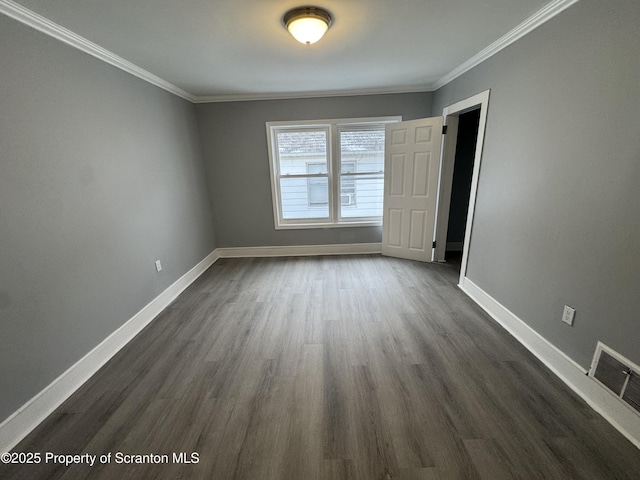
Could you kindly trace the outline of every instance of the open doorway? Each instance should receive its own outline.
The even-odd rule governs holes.
[[[476,145],[480,118],[480,107],[458,116],[458,128],[456,142],[456,147],[448,222],[445,251],[445,262],[460,265],[462,258],[466,222],[470,196]]]
[[[460,270],[459,283],[462,284],[466,274],[473,224],[476,199],[488,109],[490,90],[478,94],[443,108],[444,125],[451,125],[456,133],[444,141],[441,163],[435,238],[434,261],[445,261],[448,242],[451,255],[459,246],[462,241],[462,252],[457,254],[460,258]],[[456,154],[459,124],[462,117],[464,121],[461,148],[465,157],[458,167]],[[463,172],[458,173],[458,181],[453,217],[450,216],[454,173],[456,167]],[[448,234],[450,219],[458,230],[453,232],[451,238]],[[461,238],[459,227],[464,223],[464,229]],[[459,212],[465,208],[459,204],[466,205],[466,215]],[[467,178],[469,168],[471,172],[471,179]],[[472,161],[467,157],[471,151]]]

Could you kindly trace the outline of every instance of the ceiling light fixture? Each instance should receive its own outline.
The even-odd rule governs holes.
[[[331,25],[333,21],[332,15],[326,10],[319,7],[309,6],[292,9],[285,13],[282,19],[284,25],[294,38],[301,43],[309,45],[314,43],[321,39]]]

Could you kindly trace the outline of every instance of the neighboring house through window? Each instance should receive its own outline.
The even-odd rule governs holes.
[[[328,205],[328,193],[327,182],[318,178],[308,178],[308,201],[310,206],[324,206]],[[340,206],[356,206],[355,183],[355,178],[352,176],[342,176],[340,186]],[[324,164],[320,163],[307,163],[307,173],[314,174],[322,172]],[[356,162],[342,162],[341,167],[341,171],[348,173],[355,173],[356,166]]]
[[[385,124],[400,121],[400,117],[384,117],[386,118],[303,122],[267,122],[267,130],[276,228],[324,228],[334,226],[381,225],[382,215],[384,168]]]

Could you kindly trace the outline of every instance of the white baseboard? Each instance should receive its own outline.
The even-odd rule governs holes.
[[[617,397],[601,386],[592,378],[587,375],[587,370],[582,367],[530,327],[523,321],[465,276],[462,284],[458,286],[472,299],[542,362],[592,408],[601,415],[638,448],[640,448],[640,417],[620,401]]]
[[[176,281],[146,306],[46,387],[0,424],[0,452],[7,452],[17,444],[68,398],[173,301],[181,293],[214,263],[220,258],[328,255],[371,254],[381,253],[381,243],[370,244],[347,244],[329,245],[220,248],[216,249]]]
[[[338,255],[367,254],[376,254],[381,253],[381,243],[361,243],[359,244],[310,245],[282,246],[244,247],[230,248],[218,248],[217,251],[220,258],[237,258],[260,257],[299,256]]]
[[[9,451],[93,375],[113,356],[131,340],[182,292],[219,258],[328,255],[373,254],[380,253],[381,244],[361,244],[220,248],[215,250],[175,282],[145,307],[7,419],[0,426],[0,452]],[[573,390],[636,446],[640,449],[640,417],[625,406],[616,397],[587,376],[585,370],[466,277],[460,288],[537,357]]]
[[[17,444],[93,375],[112,357],[131,340],[181,293],[219,258],[218,252],[215,250],[176,281],[140,311],[62,374],[13,414],[0,424],[0,452],[7,452]]]

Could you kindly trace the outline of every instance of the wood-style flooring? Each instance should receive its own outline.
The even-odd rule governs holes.
[[[425,264],[373,255],[349,256],[219,260],[139,335],[13,450],[17,452],[112,455],[111,464],[65,466],[48,463],[18,466],[0,465],[1,479],[119,479],[310,480],[585,479],[604,480],[640,478],[640,452],[571,391],[456,287],[457,269],[450,264]],[[168,454],[171,462],[159,464],[115,464],[115,454]],[[198,463],[173,463],[172,453],[197,453]]]

